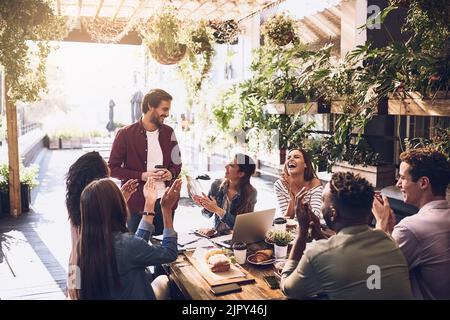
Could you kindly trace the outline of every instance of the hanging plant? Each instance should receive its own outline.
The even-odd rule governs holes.
[[[182,60],[186,53],[186,45],[181,42],[181,23],[180,21],[173,12],[173,9],[169,8],[167,9],[163,9],[162,12],[153,17],[140,32],[153,58],[161,64],[168,65],[175,64]]]
[[[283,13],[281,14],[275,15],[267,20],[262,27],[262,33],[267,40],[269,44],[273,44],[277,46],[284,46],[292,42],[297,39],[295,32],[295,20]]]
[[[180,63],[180,71],[181,75],[185,81],[187,91],[190,101],[194,102],[196,99],[204,81],[211,68],[212,62],[212,58],[214,54],[213,43],[214,39],[211,28],[204,22],[200,22],[197,26],[188,31],[188,38],[187,43],[188,53],[188,57]]]
[[[195,28],[191,29],[188,33],[188,37],[187,44],[189,51],[195,54],[209,53],[213,51],[213,40],[214,42],[213,30],[208,26],[206,22],[200,22]]]
[[[229,20],[225,21],[210,21],[210,27],[214,30],[213,35],[215,39],[217,44],[232,44],[236,42],[240,31],[239,28],[238,23],[233,20]]]
[[[0,63],[5,69],[5,82],[8,89],[6,93],[10,102],[14,103],[18,101],[29,102],[40,100],[40,94],[47,89],[46,74],[46,64],[48,56],[53,48],[49,40],[58,40],[63,38],[67,33],[66,18],[55,16],[51,4],[45,0],[1,0],[0,5]]]
[[[115,43],[119,42],[124,35],[128,22],[124,20],[115,20],[108,18],[99,17],[95,19],[93,18],[83,17],[82,20],[85,27],[91,38],[95,41],[101,43]]]

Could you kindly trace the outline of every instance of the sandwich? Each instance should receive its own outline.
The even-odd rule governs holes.
[[[205,256],[206,261],[208,264],[212,272],[221,272],[228,271],[230,268],[230,262],[229,258],[225,255],[223,250],[221,249],[212,249],[207,252]]]
[[[207,228],[203,228],[196,231],[197,233],[208,238],[213,237],[218,232],[214,229]]]
[[[273,253],[273,251],[269,249],[265,250],[260,250],[255,253],[253,257],[253,261],[257,263],[263,262],[272,259]]]

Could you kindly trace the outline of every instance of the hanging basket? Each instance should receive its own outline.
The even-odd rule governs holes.
[[[213,34],[216,43],[221,44],[232,44],[236,43],[238,38],[239,32],[239,28],[238,23],[233,20],[229,20],[220,22],[212,21],[210,23],[210,27],[214,30]]]
[[[172,65],[177,63],[181,61],[184,57],[186,53],[186,45],[182,44],[177,44],[175,48],[176,49],[168,50],[167,46],[162,43],[149,44],[149,50],[153,58],[159,63],[165,65]]]
[[[290,43],[294,40],[294,33],[292,32],[291,32],[284,34],[280,34],[272,38],[271,37],[272,42],[278,46],[284,46]]]
[[[264,40],[273,45],[278,46],[285,46],[294,41],[296,37],[295,32],[295,20],[286,14],[282,13],[283,14],[278,14],[271,17],[264,23],[262,27],[261,32],[264,36]]]

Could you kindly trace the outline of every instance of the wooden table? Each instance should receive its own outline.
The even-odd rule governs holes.
[[[203,277],[191,263],[184,254],[180,254],[175,262],[167,265],[170,279],[174,281],[186,299],[193,300],[256,300],[283,299],[285,298],[280,289],[271,289],[265,282],[262,277],[266,276],[273,275],[275,269],[273,265],[265,266],[254,266],[248,263],[241,266],[246,270],[257,280],[251,283],[241,285],[242,291],[240,292],[216,296],[211,293],[209,285]]]

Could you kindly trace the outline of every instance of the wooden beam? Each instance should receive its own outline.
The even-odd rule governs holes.
[[[450,99],[413,99],[407,98],[405,99],[389,99],[388,104],[388,114],[393,115],[423,116],[450,116]]]
[[[60,16],[61,16],[61,0],[57,0],[57,15]]]
[[[83,1],[84,0],[78,0],[78,4],[77,17],[76,16],[77,20],[80,18],[81,14],[82,7]]]
[[[125,1],[126,0],[121,0],[121,2],[119,4],[113,17],[112,20],[114,22],[118,15]]]
[[[8,90],[7,84],[8,82],[8,76],[6,73],[5,78],[5,96],[6,106],[7,126],[8,148],[9,172],[9,180],[10,214],[15,217],[19,216],[21,213],[20,185],[19,172],[19,158],[18,137],[17,114],[16,105],[11,102],[7,94]]]
[[[133,20],[133,19],[141,10],[145,5],[147,2],[147,0],[140,0],[140,1],[137,7],[136,7],[131,15],[128,20],[129,20],[129,22]]]
[[[188,18],[192,19],[192,18],[194,14],[195,13],[201,9],[206,2],[205,0],[198,0],[197,2],[197,6],[193,9],[190,11]]]
[[[102,8],[104,3],[104,0],[100,0],[96,10],[96,13],[94,19],[95,20],[97,19]]]

